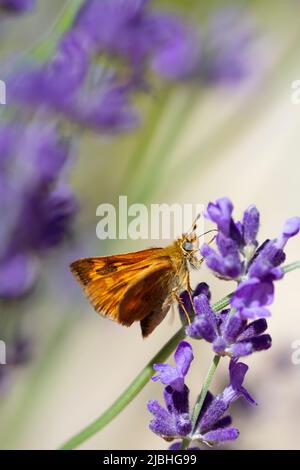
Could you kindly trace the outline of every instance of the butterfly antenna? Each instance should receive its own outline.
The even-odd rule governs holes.
[[[201,213],[198,213],[189,229],[186,233],[187,234],[189,234],[195,232],[195,231],[197,227],[197,222],[201,216]]]
[[[213,232],[218,232],[218,230],[216,229],[211,229],[205,232],[200,235],[199,234],[199,238]],[[215,236],[214,237],[215,239]]]

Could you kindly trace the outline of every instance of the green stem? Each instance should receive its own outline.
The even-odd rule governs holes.
[[[52,53],[56,45],[58,40],[71,26],[84,0],[69,0],[66,4],[62,12],[57,20],[54,25],[46,36],[46,38],[41,41],[30,51],[30,55],[37,60],[42,61],[46,60]]]
[[[150,164],[146,167],[145,177],[142,181],[143,183],[137,190],[135,194],[135,200],[144,202],[148,202],[150,197],[155,191],[156,187],[161,183],[161,175],[165,174],[168,167],[168,162],[172,159],[174,150],[178,141],[178,139],[184,131],[189,117],[194,110],[195,106],[198,102],[197,97],[197,90],[192,88],[185,96],[183,102],[179,103],[177,107],[174,111],[174,115],[169,117],[169,122],[168,127],[164,133],[163,139],[158,149],[153,152]]]
[[[124,181],[123,185],[127,186],[130,199],[135,197],[135,188],[137,184],[139,184],[141,177],[140,173],[143,172],[143,168],[145,164],[145,160],[155,138],[157,129],[159,128],[164,115],[164,112],[167,107],[172,95],[172,88],[161,91],[160,99],[153,103],[149,118],[146,126],[139,138],[130,159],[123,181]]]
[[[192,418],[192,433],[195,429],[195,427],[205,399],[207,393],[210,387],[213,378],[221,358],[219,355],[215,355],[206,376],[199,396],[194,407]],[[183,450],[187,449],[190,442],[190,438],[183,438],[181,448]]]
[[[283,270],[285,274],[290,272],[296,269],[299,269],[300,267],[300,261],[296,261],[294,262],[293,262],[284,266],[283,269]]]
[[[62,446],[59,448],[62,450],[70,450],[75,448],[98,432],[117,416],[137,395],[148,382],[153,374],[153,364],[164,362],[175,349],[179,341],[185,337],[185,329],[183,326],[161,349],[149,362],[145,367],[110,407],[97,419],[81,431],[75,435]],[[230,295],[217,302],[213,307],[216,312],[221,310],[229,305]]]
[[[200,394],[194,408],[192,417],[192,421],[193,429],[194,429],[198,419],[201,410],[207,393],[219,363],[221,358],[221,356],[217,355],[215,355],[205,378],[203,386]]]

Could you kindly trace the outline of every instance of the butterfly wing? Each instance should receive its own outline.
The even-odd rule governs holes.
[[[121,322],[126,324],[130,322],[137,321],[141,321],[141,328],[143,337],[148,336],[165,317],[169,309],[172,302],[172,290],[175,286],[177,277],[173,267],[169,259],[166,257],[154,264],[148,269],[131,284],[126,291],[119,308],[119,317]]]
[[[72,272],[79,282],[94,308],[97,312],[109,317],[113,320],[117,321],[129,326],[133,322],[126,317],[121,321],[119,317],[119,305],[130,285],[140,276],[155,264],[158,248],[154,248],[134,253],[104,257],[86,258],[73,262],[70,267]]]

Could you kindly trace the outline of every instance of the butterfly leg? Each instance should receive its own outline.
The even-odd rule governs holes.
[[[193,314],[196,315],[196,313],[194,305],[193,296],[192,297],[193,291],[190,284],[190,277],[189,272],[187,272],[186,277],[185,284],[186,282],[186,289],[188,293],[191,306],[193,310]]]
[[[182,309],[187,319],[189,326],[191,323],[191,321],[188,313],[184,304],[182,300],[178,294],[178,287],[177,287],[173,289],[172,293],[172,297],[175,299]]]

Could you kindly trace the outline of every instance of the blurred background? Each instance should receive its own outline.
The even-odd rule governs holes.
[[[249,204],[255,203],[261,212],[260,240],[276,237],[285,219],[300,213],[299,180],[300,175],[299,142],[300,106],[292,102],[292,83],[300,78],[300,2],[296,0],[224,1],[172,0],[141,2],[111,2],[111,10],[99,10],[98,15],[89,15],[88,7],[95,2],[51,0],[12,2],[0,0],[0,79],[6,82],[6,105],[0,105],[0,203],[1,217],[0,240],[0,339],[7,343],[7,365],[0,365],[0,449],[54,449],[101,414],[117,397],[146,363],[181,325],[178,317],[170,314],[148,339],[142,340],[138,324],[127,329],[96,315],[69,271],[69,263],[77,258],[133,251],[161,244],[150,240],[100,240],[96,238],[97,208],[100,203],[118,204],[119,195],[127,195],[129,203],[206,203],[225,195],[233,200],[237,218]],[[232,447],[236,449],[300,449],[298,422],[300,418],[300,366],[292,363],[292,343],[300,337],[300,324],[298,300],[299,274],[295,270],[278,283],[269,328],[273,341],[272,349],[246,359],[250,369],[245,384],[260,405],[254,409],[239,400],[233,407],[234,424],[240,429],[240,437]],[[80,447],[84,449],[165,449],[167,444],[148,429],[149,418],[146,403],[151,397],[161,400],[162,388],[156,383],[149,383],[132,403],[107,427]],[[211,360],[211,352],[205,344],[196,342],[197,356],[188,378],[193,401]],[[211,287],[214,302],[232,290],[231,283],[215,279],[204,266],[199,272],[193,273],[193,282],[206,281]],[[142,8],[146,8],[134,20],[141,28],[130,42],[122,28]],[[224,360],[211,388],[214,393],[220,391],[228,378]],[[300,240],[291,239],[287,249],[287,261],[299,260]],[[109,37],[114,28],[121,34]],[[108,36],[99,37],[103,28]]]

